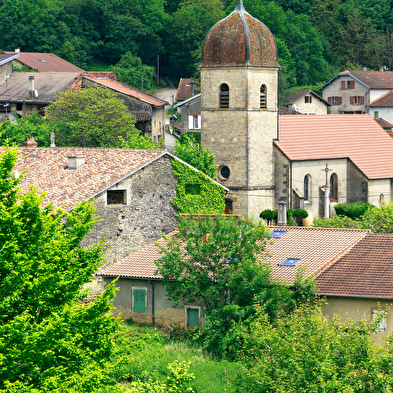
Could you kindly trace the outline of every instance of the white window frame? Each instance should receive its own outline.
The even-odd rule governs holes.
[[[193,130],[200,130],[201,128],[201,115],[199,114],[192,114],[188,116],[188,129]],[[195,121],[197,122],[197,126],[195,126]]]
[[[196,306],[188,305],[184,307],[185,313],[185,326],[189,326],[188,315],[188,309],[197,309],[198,311],[198,317],[199,325],[200,327],[201,312],[201,308],[200,306]]]
[[[136,313],[141,314],[140,312],[135,312],[134,309],[134,290],[144,290],[145,292],[145,313],[143,314],[147,315],[148,311],[148,299],[147,297],[148,293],[148,289],[147,287],[133,286],[131,288],[131,310],[132,314]]]

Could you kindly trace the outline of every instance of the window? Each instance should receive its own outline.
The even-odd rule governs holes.
[[[376,111],[374,113],[374,118],[378,118],[379,117],[379,113],[380,112]]]
[[[312,96],[305,96],[305,103],[312,103]]]
[[[270,235],[271,238],[281,238],[286,232],[287,234],[287,230],[275,230],[271,232]]]
[[[230,174],[230,170],[228,166],[221,166],[218,173],[220,178],[223,180],[227,180],[229,178]]]
[[[200,311],[199,307],[187,307],[186,310],[186,325],[189,326],[199,326],[200,315]]]
[[[350,99],[350,104],[358,105],[363,104],[364,104],[364,96],[351,96]]]
[[[232,213],[233,209],[233,201],[230,199],[225,199],[225,214],[228,214]]]
[[[220,87],[220,108],[229,108],[229,88],[227,84],[222,84]]]
[[[260,108],[267,108],[266,93],[266,87],[265,85],[261,85],[260,90]]]
[[[354,89],[355,87],[355,81],[351,81],[347,80],[349,81],[341,81],[341,87],[342,91],[344,89]]]
[[[292,266],[297,265],[295,264],[301,260],[301,258],[287,258],[287,259],[280,263],[279,266]]]
[[[330,200],[333,201],[337,201],[338,199],[338,179],[336,174],[332,174],[330,178]]]
[[[126,204],[126,190],[108,190],[107,193],[107,205],[113,205]]]
[[[304,194],[303,192],[304,197],[304,201],[306,201],[310,199],[311,197],[311,175],[307,174],[304,178]]]
[[[384,202],[384,194],[380,194],[379,201],[381,204]]]
[[[372,309],[372,321],[375,322],[377,318],[380,319],[380,323],[379,323],[378,327],[375,332],[377,333],[380,332],[385,332],[386,330],[386,317],[385,312],[379,309]]]
[[[334,96],[336,97],[328,97],[328,102],[332,105],[341,105],[342,103],[342,97]]]
[[[16,106],[16,110],[19,111],[23,110],[23,103],[17,103]]]
[[[133,287],[132,290],[132,295],[133,299],[132,300],[133,308],[133,312],[146,312],[146,303],[147,299],[146,296],[147,290],[148,289],[144,288]]]
[[[200,130],[201,128],[201,115],[199,114],[192,114],[187,118],[189,118],[188,123],[188,128],[192,130]]]

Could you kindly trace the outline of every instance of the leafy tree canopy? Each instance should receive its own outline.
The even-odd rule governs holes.
[[[51,391],[94,392],[104,386],[112,384],[108,375],[115,366],[107,362],[114,352],[113,335],[119,323],[110,315],[111,303],[114,293],[112,286],[88,306],[81,301],[87,295],[82,289],[96,271],[102,260],[102,245],[98,244],[86,249],[79,244],[97,218],[93,216],[93,206],[89,204],[77,205],[70,215],[49,205],[41,207],[43,198],[32,188],[25,193],[17,189],[22,177],[17,178],[11,172],[16,160],[16,150],[6,149],[0,156],[0,340],[0,392],[47,392]]]
[[[78,90],[70,90],[59,94],[58,99],[47,107],[46,112],[51,126],[56,131],[56,145],[63,146],[100,147],[154,148],[158,146],[149,138],[139,136],[140,131],[136,129],[134,115],[130,113],[122,100],[112,90],[102,87],[91,87]]]
[[[182,136],[182,141],[177,141],[175,145],[173,150],[173,154],[180,158],[189,164],[200,170],[210,177],[215,179],[216,175],[217,167],[214,163],[214,155],[210,153],[208,148],[204,148],[202,143],[196,141],[195,138],[186,134],[187,135]]]

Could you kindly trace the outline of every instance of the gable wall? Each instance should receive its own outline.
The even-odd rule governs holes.
[[[368,202],[376,206],[380,206],[382,202],[388,202],[392,201],[393,193],[393,189],[391,185],[391,179],[378,179],[374,180],[368,180]]]
[[[191,131],[196,131],[194,130],[190,130],[189,127],[188,120],[188,116],[192,114],[200,114],[201,112],[201,99],[200,97],[188,103],[181,106],[181,121],[182,133],[188,132]]]
[[[12,71],[12,62],[10,61],[0,66],[0,85],[2,85],[5,81],[7,77],[7,76],[11,75]]]
[[[393,124],[393,106],[391,107],[374,107],[374,106],[368,108],[368,113],[369,113],[371,117],[375,118],[376,117],[382,118],[387,121]],[[375,112],[378,112],[378,116],[375,116]]]
[[[296,106],[297,111],[304,114],[308,114],[325,115],[327,114],[327,105],[319,99],[312,94],[307,94],[307,95],[299,99],[294,103]],[[305,101],[305,97],[311,97],[311,103],[306,103]],[[294,109],[294,105],[288,105],[288,109]]]
[[[160,158],[116,185],[110,189],[126,190],[127,198],[127,204],[121,205],[107,205],[106,200],[107,193],[103,192],[94,198],[96,206],[96,213],[101,220],[95,224],[91,232],[84,238],[85,245],[91,245],[106,238],[105,255],[106,262],[111,264],[121,259],[160,238],[162,232],[167,233],[171,232],[177,223],[176,210],[172,205],[171,201],[176,195],[176,189],[177,181],[173,174],[173,169],[169,156]]]

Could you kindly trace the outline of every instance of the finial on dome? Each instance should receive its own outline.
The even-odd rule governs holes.
[[[244,8],[242,0],[237,0],[237,5],[235,11],[244,11]]]

